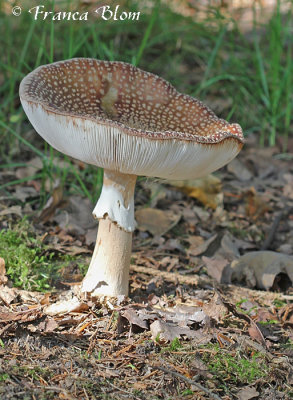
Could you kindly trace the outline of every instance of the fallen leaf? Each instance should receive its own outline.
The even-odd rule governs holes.
[[[160,267],[162,267],[167,271],[172,271],[175,267],[179,266],[179,259],[180,258],[176,257],[165,256],[165,258],[164,256],[160,262],[159,261]]]
[[[193,376],[197,375],[201,376],[206,379],[211,379],[213,378],[213,374],[209,372],[209,369],[207,365],[201,360],[200,356],[194,355],[190,361],[190,362],[188,365],[189,369],[192,373]]]
[[[272,288],[283,290],[287,290],[288,286],[292,286],[293,278],[293,257],[288,255],[271,251],[259,251],[257,252],[251,252],[242,256],[231,264],[232,272],[232,280],[239,282],[245,281],[248,286],[268,290]]]
[[[283,176],[287,183],[285,184],[283,188],[283,192],[284,196],[289,198],[292,199],[293,199],[293,174],[292,174],[287,173],[283,175]]]
[[[182,337],[190,339],[194,339],[202,343],[202,344],[207,343],[211,340],[211,336],[207,335],[201,330],[192,330],[188,327],[175,326],[175,324],[164,322],[165,321],[155,320],[150,326],[151,331],[153,340],[158,340],[164,342],[172,342],[174,339]]]
[[[132,386],[134,389],[139,390],[143,390],[143,391],[147,390],[148,386],[147,384],[140,382],[134,382]]]
[[[266,212],[271,211],[271,207],[268,203],[268,201],[265,195],[258,194],[254,187],[251,187],[244,195],[246,206],[245,208],[246,214],[249,217],[253,220],[258,220],[258,219],[263,217]]]
[[[40,195],[38,193],[34,187],[22,186],[18,186],[15,191],[14,195],[15,197],[23,202],[24,202],[29,198],[31,198],[39,196]]]
[[[292,255],[293,253],[293,243],[292,245],[288,243],[284,243],[278,247],[277,250],[278,252],[283,253],[288,255]]]
[[[230,162],[227,167],[227,170],[231,173],[238,179],[241,181],[248,181],[252,178],[252,174],[238,158],[236,158]]]
[[[16,299],[17,295],[17,293],[14,288],[10,288],[7,286],[0,285],[0,299],[5,303],[3,304],[8,305],[10,304]]]
[[[245,301],[243,301],[238,307],[240,308],[250,316],[253,317],[257,317],[257,321],[259,321],[260,320],[257,312],[257,307],[258,307],[256,303],[252,303],[251,301],[247,300]],[[261,313],[261,310],[258,312]]]
[[[213,296],[209,302],[208,303],[204,303],[202,308],[204,312],[209,318],[213,319],[217,322],[219,322],[222,320],[224,316],[228,314],[228,310],[221,297],[218,292],[215,292]]]
[[[184,246],[181,244],[179,239],[168,239],[165,243],[161,244],[159,244],[158,249],[158,251],[172,251],[177,250],[182,253],[185,254],[186,252]],[[160,237],[156,236],[152,242],[153,244],[157,244],[157,239]]]
[[[169,322],[176,323],[181,326],[189,326],[195,323],[199,323],[205,325],[207,316],[200,307],[195,307],[183,305],[176,305],[176,307],[170,308],[154,307],[155,312],[159,314],[165,321]]]
[[[56,209],[62,205],[63,203],[63,188],[57,183],[56,183],[51,196],[42,210],[40,215],[37,219],[38,221],[42,221],[44,223],[48,222],[54,215],[56,211]]]
[[[62,229],[68,232],[73,233],[77,235],[84,235],[88,229],[97,228],[97,221],[93,218],[92,213],[93,206],[91,202],[88,198],[84,198],[80,196],[71,196],[68,200],[66,205],[54,216],[53,221],[57,223],[60,227]]]
[[[208,273],[208,275],[215,279],[218,283],[222,282],[223,273],[225,268],[229,265],[229,261],[219,255],[216,256],[212,258],[209,258],[204,256],[203,255],[202,260],[206,265]]]
[[[48,315],[55,315],[64,314],[72,312],[80,312],[84,311],[88,309],[88,305],[79,300],[76,296],[71,299],[67,300],[61,300],[57,302],[50,305],[44,309],[44,313]]]
[[[252,339],[256,340],[257,342],[261,344],[265,347],[266,347],[266,343],[263,335],[261,331],[257,325],[254,321],[250,319],[251,320],[251,324],[248,329],[248,332]]]
[[[199,217],[200,220],[204,222],[209,221],[207,220],[211,217],[211,213],[209,211],[197,206],[195,206],[194,205],[193,210],[198,218]]]
[[[178,188],[182,191],[187,195],[191,197],[195,198],[202,203],[205,207],[209,207],[215,209],[219,206],[223,207],[223,197],[221,180],[213,175],[211,174],[203,178],[193,180],[175,181],[168,181],[169,184]]]
[[[53,332],[59,326],[57,322],[53,319],[46,319],[46,320],[39,323],[38,328],[40,330],[47,333],[49,332]]]
[[[62,228],[57,234],[58,237],[62,243],[72,243],[74,240],[74,238],[65,231]]]
[[[25,167],[18,168],[16,171],[16,177],[19,179],[27,178],[36,174],[36,172],[37,172],[43,168],[43,162],[41,158],[39,157],[34,157],[34,158],[27,162],[27,166]]]
[[[151,209],[156,207],[158,202],[161,200],[166,198],[166,187],[163,185],[157,182],[151,181],[145,181],[144,183],[143,181],[143,186],[146,190],[151,192],[150,197],[150,205]]]
[[[209,321],[209,319],[200,306],[191,306],[183,304],[178,304],[173,307],[167,307],[163,301],[154,304],[152,296],[150,299],[152,306],[143,307],[133,306],[128,306],[120,311],[118,321],[118,328],[119,332],[124,332],[127,328],[126,320],[132,325],[148,331],[152,325],[151,331],[155,336],[159,333],[158,330],[162,333],[161,340],[171,341],[176,337],[184,336],[188,338],[195,338],[199,339],[201,337],[201,333],[196,333],[202,326],[206,326]]]
[[[231,262],[232,261],[239,257],[240,255],[237,245],[239,245],[239,241],[235,238],[229,233],[225,233],[221,241],[221,246],[217,254],[222,256]]]
[[[190,247],[188,250],[188,254],[192,256],[197,256],[207,251],[207,250],[217,237],[219,235],[215,234],[208,239],[206,240],[198,236],[191,236],[186,240],[190,243]]]
[[[20,216],[18,217],[22,217],[22,213],[21,206],[19,206],[15,205],[4,209],[0,211],[0,216],[2,216],[14,214]]]
[[[246,387],[241,389],[237,394],[237,398],[240,400],[249,400],[255,398],[259,396],[259,392],[255,389],[255,387],[248,386]]]
[[[148,329],[148,325],[144,318],[140,316],[136,310],[132,308],[129,307],[121,311],[120,313],[122,317],[127,319],[130,324],[135,325],[143,329]]]
[[[19,298],[23,303],[28,304],[34,305],[37,304],[39,305],[40,304],[40,300],[44,297],[43,293],[34,291],[30,291],[17,289],[17,293]]]
[[[0,258],[0,285],[6,284],[8,280],[7,276],[6,275],[5,261],[1,256]]]
[[[32,180],[31,180],[27,182],[27,186],[28,185],[34,188],[34,190],[38,193],[39,193],[41,189],[41,185],[40,181]]]
[[[67,245],[55,244],[54,246],[54,250],[64,254],[69,254],[74,256],[76,255],[83,254],[87,254],[92,252],[91,250],[80,246],[71,245]]]
[[[17,321],[21,323],[32,321],[37,319],[42,315],[40,307],[35,308],[23,311],[13,312],[9,312],[3,311],[5,312],[0,312],[0,322],[4,322]]]
[[[172,211],[169,210],[165,211],[159,209],[149,208],[143,208],[135,212],[136,221],[138,225],[138,229],[142,231],[146,231],[150,232],[153,236],[162,236],[171,229],[180,221],[181,215],[177,215]]]
[[[51,293],[45,293],[41,299],[40,300],[40,304],[43,305],[48,305],[50,304],[49,300],[50,300]]]
[[[257,313],[255,318],[254,319],[255,322],[265,322],[274,320],[278,320],[278,319],[277,315],[272,314],[269,310],[265,309],[259,309]],[[243,306],[243,304],[240,305]],[[242,307],[240,308],[245,308],[243,307]],[[255,304],[254,306],[256,306]],[[251,316],[251,313],[250,314]]]

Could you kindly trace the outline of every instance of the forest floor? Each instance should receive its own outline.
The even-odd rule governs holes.
[[[79,293],[79,286],[95,242],[96,224],[91,215],[92,205],[81,196],[67,198],[56,185],[51,200],[39,214],[32,205],[40,189],[38,180],[27,181],[8,188],[0,200],[0,279],[2,283],[0,294],[0,399],[209,399],[288,399],[293,397],[293,289],[293,176],[292,153],[288,152],[285,160],[277,146],[265,149],[258,147],[252,134],[237,159],[214,175],[200,180],[179,183],[155,180],[139,180],[135,196],[137,227],[134,236],[129,298],[107,299],[84,298]],[[35,156],[30,161],[28,152],[28,165],[0,172],[2,182],[37,172],[41,165]]]
[[[242,0],[229,2],[210,1],[214,7],[208,14],[193,6],[202,2],[186,1],[140,2],[121,0],[121,8],[136,10],[138,5],[145,3],[139,24],[125,21],[104,22],[93,18],[87,23],[32,21],[31,14],[23,11],[20,17],[13,16],[12,2],[3,0],[0,4],[0,33],[2,53],[0,83],[0,400],[51,400],[138,399],[144,400],[191,399],[293,399],[293,183],[292,94],[292,2],[286,1],[263,1]],[[20,80],[38,65],[73,57],[94,57],[100,59],[126,61],[164,77],[181,91],[201,99],[222,118],[240,123],[247,137],[245,146],[237,158],[214,175],[195,181],[175,182],[138,178],[135,196],[137,229],[134,233],[130,277],[130,297],[92,299],[81,296],[79,286],[87,269],[96,239],[97,225],[91,214],[102,182],[102,172],[81,162],[61,156],[39,138],[30,125],[21,107],[18,92]],[[95,1],[77,1],[80,9],[96,7]],[[57,1],[56,6],[63,10],[65,2]],[[230,3],[241,5],[234,11],[230,9]],[[259,4],[268,5],[267,12]],[[48,0],[47,7],[56,5]]]

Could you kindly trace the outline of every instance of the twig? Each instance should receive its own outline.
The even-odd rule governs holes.
[[[269,232],[262,246],[261,245],[261,250],[267,250],[270,246],[274,238],[280,223],[283,218],[284,218],[288,215],[292,208],[287,206],[282,211],[277,214],[269,230]]]
[[[231,285],[233,284],[228,284],[226,285],[222,285],[222,291],[227,294],[226,295],[230,296],[235,295],[235,291],[237,290],[237,296],[236,296],[239,301],[244,298],[249,298],[250,296],[255,297],[257,297],[263,301],[274,301],[275,299],[279,299],[284,300],[293,301],[293,295],[285,295],[281,293],[276,292],[272,292],[254,289]]]
[[[149,275],[159,276],[163,278],[163,279],[167,281],[176,283],[192,285],[201,286],[206,286],[206,285],[210,286],[212,285],[211,281],[199,277],[194,275],[190,276],[184,276],[178,273],[175,273],[164,271],[159,270],[152,268],[140,266],[135,265],[131,264],[129,269],[135,272],[142,273]]]
[[[120,391],[121,392],[125,393],[135,398],[135,399],[142,400],[140,397],[138,397],[132,393],[128,391],[121,388],[120,388],[112,383],[110,381],[106,380],[107,383],[114,388]]]
[[[3,333],[11,328],[11,326],[15,325],[15,322],[10,323],[6,324],[3,328],[0,329],[0,338],[3,334]]]
[[[99,328],[97,328],[91,336],[89,340],[89,345],[87,351],[88,356],[92,351],[95,346],[96,342],[97,342],[96,338],[99,331]]]
[[[89,397],[84,387],[83,390],[87,400],[89,400]]]
[[[200,384],[193,380],[188,378],[181,374],[172,370],[160,366],[154,365],[151,366],[154,368],[160,370],[168,374],[170,374],[179,379],[181,379],[188,383],[189,384],[197,387],[197,388],[205,393],[210,396],[210,398],[218,400],[221,400],[221,398],[217,395],[211,392]]]
[[[70,400],[76,400],[76,397],[72,396],[66,389],[55,386],[39,386],[39,385],[35,387],[39,390],[38,391],[41,389],[42,390],[53,391],[60,392],[67,396],[67,399]]]

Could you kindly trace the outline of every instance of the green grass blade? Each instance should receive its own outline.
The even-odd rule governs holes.
[[[255,34],[254,40],[254,44],[256,56],[258,71],[259,71],[260,79],[262,86],[263,92],[262,99],[266,107],[270,107],[270,98],[268,84],[265,70],[262,55],[260,49],[258,40]]]
[[[0,185],[0,190],[1,190],[8,187],[23,183],[28,181],[35,180],[36,180],[42,177],[42,174],[40,173],[27,177],[24,177],[24,178],[11,181],[4,184]]]
[[[147,28],[145,32],[139,48],[137,54],[132,60],[133,65],[137,66],[139,63],[147,45],[148,40],[150,36],[154,25],[158,17],[159,12],[160,2],[159,0],[157,0],[157,1],[153,9],[153,11],[149,22]]]
[[[7,130],[12,134],[21,142],[24,144],[31,150],[36,154],[40,156],[42,159],[46,159],[46,156],[38,149],[25,139],[20,135],[13,129],[5,123],[4,122],[0,120],[0,126]]]

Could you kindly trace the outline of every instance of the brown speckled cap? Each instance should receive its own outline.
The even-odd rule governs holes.
[[[241,128],[238,124],[231,124],[219,118],[199,100],[180,93],[169,83],[155,75],[141,70],[129,64],[121,62],[110,62],[84,58],[76,58],[39,67],[23,79],[20,88],[20,96],[24,109],[37,132],[57,150],[86,162],[125,173],[176,179],[192,178],[206,174],[223,166],[237,155],[241,148],[244,140]]]

